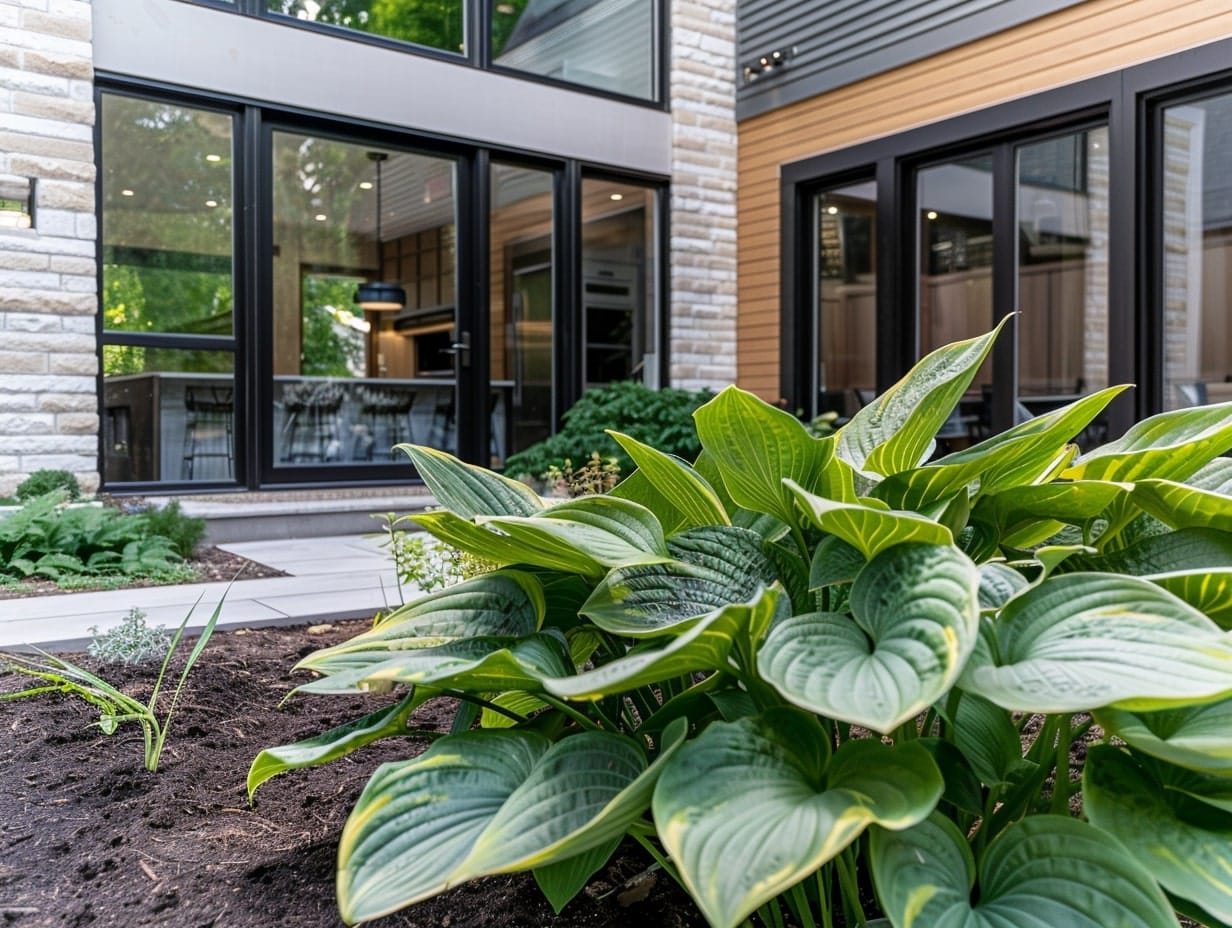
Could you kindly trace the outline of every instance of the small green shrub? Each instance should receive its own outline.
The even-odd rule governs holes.
[[[610,429],[627,434],[662,451],[692,460],[701,448],[692,417],[693,411],[713,396],[707,391],[693,392],[670,388],[655,390],[640,383],[626,381],[591,387],[564,415],[561,430],[548,438],[508,457],[505,470],[510,476],[540,478],[552,468],[563,469],[566,460],[584,461],[594,452],[604,459],[614,458],[621,474],[633,471],[633,463],[626,453],[605,431]]]
[[[44,469],[35,472],[16,488],[16,498],[23,502],[39,497],[56,490],[64,490],[69,500],[77,500],[80,496],[80,488],[74,475],[64,470]]]
[[[171,642],[171,636],[164,625],[151,626],[146,623],[146,614],[138,608],[132,608],[120,625],[101,633],[96,625],[90,628],[92,639],[87,647],[87,652],[92,656],[106,663],[140,664],[153,660],[166,654]]]
[[[145,516],[150,533],[167,538],[179,556],[185,559],[190,559],[203,539],[206,531],[206,521],[201,518],[185,516],[178,501],[171,501],[167,506],[146,511]]]

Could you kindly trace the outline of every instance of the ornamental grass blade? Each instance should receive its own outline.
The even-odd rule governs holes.
[[[721,670],[728,668],[728,656],[740,641],[758,642],[765,635],[778,609],[781,590],[763,589],[751,602],[730,604],[720,608],[703,618],[663,646],[652,650],[636,650],[623,657],[578,675],[546,681],[547,691],[559,697],[572,700],[596,700],[694,672]]]
[[[749,510],[771,514],[790,524],[794,519],[794,505],[782,482],[786,477],[807,488],[814,490],[833,454],[834,440],[813,438],[795,417],[766,403],[750,393],[730,385],[694,412],[694,418],[702,445],[719,472],[727,491],[738,506]]]
[[[1083,772],[1084,810],[1092,823],[1118,839],[1147,871],[1169,892],[1193,902],[1224,922],[1232,921],[1232,813],[1197,800],[1174,788],[1184,777],[1171,774],[1160,764],[1139,764],[1129,753],[1109,745],[1098,745],[1090,750]]]
[[[684,528],[731,524],[722,502],[712,486],[686,462],[677,457],[664,453],[629,436],[609,430],[608,434],[618,442],[642,472],[657,489],[670,499],[674,507],[683,517],[679,527]]]
[[[1149,478],[1183,481],[1232,446],[1232,402],[1215,405],[1183,408],[1150,417],[1135,424],[1119,439],[1099,447],[1080,457],[1061,474],[1062,479],[1072,480],[1086,479],[1133,482]]]
[[[1192,770],[1228,777],[1232,775],[1232,698],[1203,705],[1151,712],[1136,712],[1108,707],[1096,710],[1093,714],[1097,722],[1109,734],[1123,739],[1137,751]]]
[[[714,723],[680,750],[666,766],[654,792],[653,812],[659,835],[691,895],[713,928],[734,928],[765,902],[782,893],[838,854],[874,822],[899,829],[919,821],[933,809],[944,789],[940,774],[926,749],[913,743],[890,747],[872,739],[848,742],[831,758],[824,733],[816,719],[794,709],[781,708],[732,723]]]
[[[886,510],[862,503],[849,503],[830,500],[811,493],[788,479],[784,485],[790,490],[803,513],[817,527],[857,548],[866,559],[871,559],[889,547],[906,543],[918,543],[942,546],[952,544],[953,536],[949,529],[939,523],[913,512]]]
[[[1145,869],[1107,833],[1076,819],[1047,815],[1031,816],[1009,827],[988,846],[977,871],[965,837],[951,821],[936,813],[915,827],[896,832],[873,828],[870,841],[870,857],[877,896],[895,928],[1106,928],[1176,928],[1176,920],[1165,896]]]
[[[1150,710],[1215,701],[1232,692],[1232,637],[1188,604],[1146,580],[1128,576],[1079,573],[1052,577],[1010,601],[989,627],[990,643],[981,636],[959,683],[963,690],[975,692],[1010,711],[1051,713],[1088,711],[1092,706],[1116,705],[1121,708]]]
[[[838,433],[837,455],[861,473],[888,476],[918,467],[933,447],[935,435],[961,399],[987,355],[1006,320],[1003,319],[993,331],[979,337],[946,345],[932,352],[915,365],[902,379],[874,401],[860,410]],[[808,490],[807,482],[796,480]]]
[[[758,672],[787,700],[810,711],[886,733],[924,710],[952,687],[974,645],[979,621],[979,573],[967,557],[954,547],[913,544],[892,547],[872,560],[857,576],[850,596],[851,617],[828,612],[796,616],[774,625],[758,655]]]
[[[543,504],[537,495],[526,485],[478,466],[465,463],[444,451],[420,445],[400,444],[395,447],[409,456],[420,476],[441,505],[464,519],[471,519],[480,516],[530,516],[542,509]]]

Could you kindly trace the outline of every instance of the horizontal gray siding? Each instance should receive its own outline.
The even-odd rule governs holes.
[[[1076,4],[1081,0],[822,0],[740,0],[738,7],[738,82],[737,119],[748,118],[927,57]],[[743,68],[769,52],[796,48],[787,64],[749,83],[744,80]]]

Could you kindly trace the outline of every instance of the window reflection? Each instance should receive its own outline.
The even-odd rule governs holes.
[[[440,50],[465,53],[465,0],[266,0],[266,7],[269,12],[311,22],[322,23],[404,41]]]
[[[1163,143],[1162,236],[1164,403],[1166,408],[1232,401],[1232,236],[1232,147],[1232,93],[1164,108],[1162,121]]]
[[[838,188],[819,194],[815,200],[817,313],[817,381],[819,413],[833,411],[843,416],[853,415],[873,394],[875,387],[876,331],[875,231],[876,185],[871,181]]]
[[[492,7],[492,61],[499,66],[644,99],[656,98],[655,40],[658,4],[644,0],[494,0]]]

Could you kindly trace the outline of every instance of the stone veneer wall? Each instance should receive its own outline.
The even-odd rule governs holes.
[[[736,177],[737,131],[735,117],[735,10],[731,0],[672,0],[670,6],[671,50],[670,101],[673,124],[673,157],[670,224],[671,350],[671,386],[690,389],[717,388],[734,381],[736,372]]]
[[[0,0],[0,173],[35,179],[34,229],[0,229],[0,495],[9,495],[24,477],[44,467],[73,471],[86,491],[97,489],[98,419],[95,317],[97,309],[93,75],[90,0]]]

